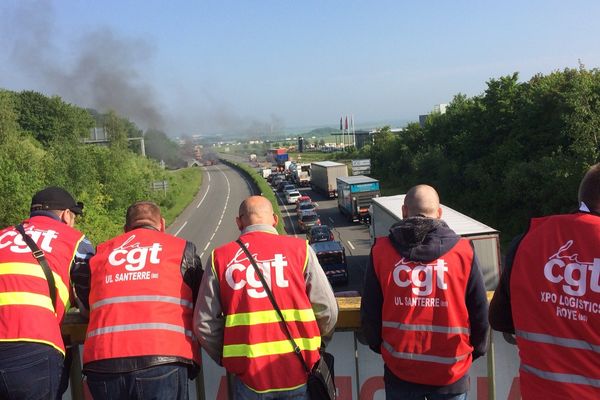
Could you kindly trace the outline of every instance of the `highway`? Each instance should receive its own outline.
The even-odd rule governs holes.
[[[341,241],[346,250],[347,259],[349,274],[349,281],[347,285],[335,285],[333,288],[335,292],[352,291],[357,291],[361,294],[364,273],[370,250],[370,243],[368,226],[364,224],[354,223],[348,222],[347,218],[340,213],[337,206],[337,199],[330,199],[308,188],[299,188],[300,194],[310,196],[312,200],[318,204],[317,212],[323,225],[328,225],[333,228],[333,232],[336,240]],[[301,238],[305,238],[305,234],[299,231],[295,211],[295,205],[285,205],[285,198],[281,193],[277,193],[279,199],[280,209],[284,217],[286,232],[291,235]]]
[[[194,200],[174,222],[168,227],[167,232],[190,241],[194,243],[204,266],[214,248],[236,239],[239,235],[239,231],[235,223],[239,205],[243,199],[256,192],[252,184],[236,170],[223,164],[218,164],[213,166],[203,167],[203,177],[201,186]]]
[[[240,172],[223,164],[203,167],[203,180],[199,191],[194,200],[166,231],[195,243],[204,266],[213,249],[238,237],[239,232],[235,223],[239,204],[246,197],[256,192],[255,188]],[[341,241],[346,250],[349,273],[349,283],[345,285],[337,285],[333,287],[335,292],[354,291],[361,291],[364,272],[370,248],[368,227],[363,224],[351,223],[338,212],[337,199],[329,199],[307,188],[300,188],[301,193],[309,195],[318,205],[318,211],[322,223],[333,227],[335,239]],[[285,229],[288,234],[304,239],[306,235],[298,230],[297,219],[293,205],[286,205],[283,196],[279,196],[281,213],[284,217]]]

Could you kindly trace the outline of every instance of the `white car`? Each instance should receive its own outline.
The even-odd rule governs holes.
[[[286,200],[287,204],[295,204],[297,200],[301,195],[298,190],[290,190],[286,192]]]

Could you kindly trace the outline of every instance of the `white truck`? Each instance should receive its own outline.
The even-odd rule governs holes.
[[[312,189],[323,193],[331,197],[337,197],[337,184],[336,179],[340,177],[348,177],[348,170],[346,164],[329,161],[323,161],[321,162],[315,162],[311,163],[311,179],[310,184]]]
[[[262,177],[266,179],[267,178],[272,174],[272,169],[270,168],[262,168],[261,171]]]
[[[311,164],[307,163],[297,164],[299,163],[291,163],[288,168],[290,172],[292,181],[298,186],[305,187],[310,185],[310,181],[311,179],[310,174],[310,170]]]
[[[478,260],[487,290],[493,290],[497,287],[500,271],[500,255],[499,232],[492,228],[442,204],[442,218],[454,232],[463,237],[470,239],[473,244],[474,250]],[[402,207],[405,195],[386,196],[372,199],[370,210],[371,218],[370,233],[371,245],[376,237],[387,236],[392,225],[402,219]]]

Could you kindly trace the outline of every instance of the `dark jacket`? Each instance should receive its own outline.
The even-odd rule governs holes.
[[[85,365],[83,372],[110,373],[121,373],[130,372],[158,365],[175,363],[186,364],[193,368],[192,361],[176,357],[155,355],[157,356],[147,356],[123,358],[117,358],[95,361]],[[187,240],[180,267],[184,282],[192,289],[193,298],[195,304],[198,294],[199,287],[202,279],[203,271],[200,259],[196,253],[196,246]],[[86,289],[80,290],[88,296],[81,301],[89,308],[89,288],[90,272],[88,264],[87,272]],[[77,290],[77,283],[75,285]]]
[[[420,217],[413,217],[402,220],[391,227],[389,237],[394,247],[399,254],[411,261],[426,263],[438,259],[454,247],[461,237],[453,232],[443,220]],[[487,350],[489,329],[488,320],[488,308],[486,290],[476,257],[473,260],[465,294],[465,303],[468,311],[471,331],[470,336],[470,341],[473,348],[473,359],[483,356]],[[379,282],[375,274],[371,255],[368,262],[365,277],[361,307],[361,319],[362,331],[368,344],[373,351],[380,353],[380,348],[382,341],[382,325],[381,312],[383,305],[383,293]],[[469,390],[469,377],[466,375],[453,384],[441,387],[418,384],[401,380],[392,374],[386,367],[383,379],[402,390],[421,393],[463,393]]]

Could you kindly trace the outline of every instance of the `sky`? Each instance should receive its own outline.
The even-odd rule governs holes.
[[[246,134],[253,136],[299,131],[316,127],[337,127],[341,116],[354,116],[356,129],[388,125],[399,127],[431,111],[436,104],[451,102],[455,94],[482,95],[488,80],[518,72],[522,82],[537,74],[578,67],[580,62],[588,69],[600,67],[600,2],[573,0],[433,1],[273,0],[157,1],[107,0],[99,1],[67,0],[53,1],[1,0],[0,4],[0,88],[17,91],[32,90],[59,96],[68,102],[105,112],[111,108],[144,129],[158,128],[172,135]]]

